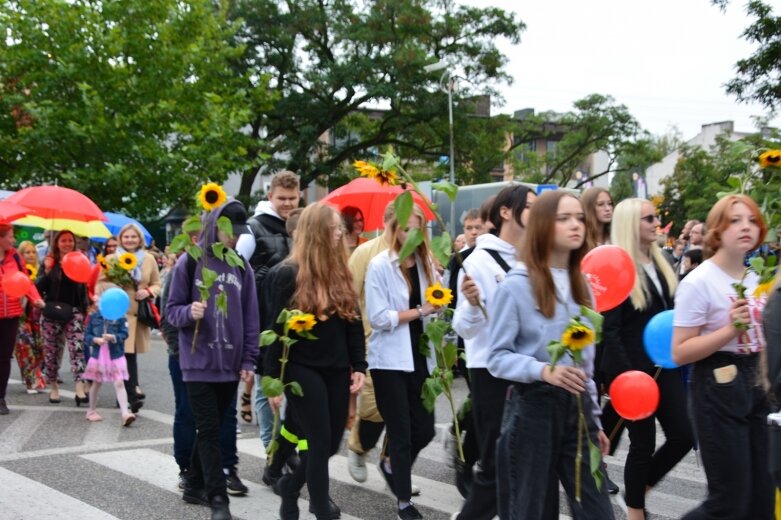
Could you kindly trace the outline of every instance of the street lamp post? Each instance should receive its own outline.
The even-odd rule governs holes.
[[[448,63],[444,61],[440,61],[437,63],[423,67],[426,72],[433,72],[445,69],[440,79],[440,86],[443,85],[445,78],[447,78],[448,109],[449,133],[449,182],[455,185],[454,148],[454,130],[452,93],[454,85],[454,80],[450,72]],[[451,238],[455,237],[455,200],[450,203],[450,209],[449,230]]]

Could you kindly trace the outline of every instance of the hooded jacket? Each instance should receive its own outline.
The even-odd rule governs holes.
[[[253,273],[246,261],[242,267],[233,267],[213,255],[211,247],[217,236],[217,220],[227,205],[239,203],[231,199],[225,205],[211,212],[206,212],[202,218],[203,230],[198,243],[204,254],[198,261],[192,280],[187,269],[188,255],[182,255],[173,269],[165,312],[167,320],[178,329],[180,367],[185,382],[226,382],[239,380],[241,370],[254,370],[259,351],[259,335],[258,302]],[[202,268],[205,262],[208,268],[216,272],[218,277],[211,289],[205,314],[201,321],[194,352],[192,346],[196,322],[192,317],[190,304],[201,299],[196,285],[202,281]],[[217,308],[216,299],[220,292],[226,293],[228,313],[225,317]]]
[[[253,235],[242,236],[237,245],[238,252],[248,260],[255,274],[256,287],[259,293],[263,281],[270,268],[278,264],[288,256],[292,245],[292,241],[286,229],[286,223],[277,213],[270,201],[261,201],[257,206],[253,217],[247,221]]]

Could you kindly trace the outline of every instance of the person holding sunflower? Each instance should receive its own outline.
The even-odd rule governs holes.
[[[646,419],[626,422],[630,443],[624,471],[625,495],[629,520],[641,520],[645,518],[645,495],[693,448],[693,435],[687,414],[684,381],[680,368],[666,369],[656,367],[643,348],[643,336],[647,324],[656,314],[673,308],[677,277],[657,243],[657,230],[659,219],[652,203],[644,199],[635,198],[624,200],[616,206],[610,241],[630,254],[635,263],[636,272],[635,283],[629,298],[617,307],[604,313],[601,371],[605,376],[606,387],[621,373],[631,370],[643,371],[656,379],[660,394],[659,406],[655,414]],[[655,451],[657,419],[664,430],[666,442]]]
[[[414,205],[406,227],[402,227],[395,216],[388,224],[391,232],[390,247],[373,258],[369,264],[365,282],[366,308],[372,332],[369,338],[368,359],[378,408],[386,424],[389,457],[380,458],[379,469],[397,499],[400,519],[410,520],[423,518],[411,502],[411,468],[418,454],[435,436],[434,415],[426,410],[421,400],[421,393],[424,382],[436,365],[435,348],[429,348],[429,356],[424,356],[420,351],[420,343],[426,318],[437,312],[440,306],[449,301],[441,287],[426,297],[426,290],[438,284],[439,278],[434,265],[424,226],[425,217],[418,205]],[[423,230],[423,240],[410,257],[400,260],[399,253],[411,228]]]
[[[35,394],[46,386],[45,379],[41,370],[43,358],[43,346],[40,321],[41,315],[40,309],[33,305],[33,301],[28,300],[25,305],[19,323],[14,356],[20,369],[20,373],[28,394]],[[35,245],[30,241],[24,241],[19,244],[17,251],[28,274],[33,282],[37,281],[39,265],[39,261]]]
[[[600,487],[592,477],[589,456],[583,457],[579,468],[574,467],[578,450],[589,453],[586,436],[581,436],[581,403],[590,439],[606,454],[609,442],[601,428],[596,388],[593,379],[594,331],[587,327],[571,325],[575,318],[594,305],[587,281],[580,271],[580,263],[587,250],[585,239],[584,209],[579,200],[565,191],[546,191],[536,199],[529,213],[528,224],[520,250],[521,265],[511,270],[498,288],[488,311],[490,318],[490,347],[487,357],[487,366],[491,376],[511,381],[512,385],[505,400],[501,431],[497,444],[497,497],[499,518],[536,520],[559,517],[558,481],[565,487],[573,517],[582,520],[609,520],[615,517],[605,486]],[[559,343],[571,352],[576,352],[581,366],[576,365],[574,355],[553,360],[548,349],[550,343]]]
[[[132,412],[136,413],[142,407],[145,396],[139,386],[137,355],[148,352],[150,348],[151,334],[149,326],[140,322],[137,318],[139,303],[148,298],[155,298],[159,292],[161,287],[158,266],[156,260],[152,255],[145,252],[145,238],[139,226],[133,223],[128,223],[121,228],[118,237],[119,244],[115,253],[104,260],[110,264],[115,263],[129,274],[129,283],[120,284],[128,295],[131,303],[126,315],[128,326],[128,336],[124,344],[129,378],[124,382]],[[109,281],[106,270],[102,270],[98,283]]]

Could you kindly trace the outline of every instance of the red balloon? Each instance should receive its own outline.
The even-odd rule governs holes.
[[[659,404],[659,389],[653,378],[644,372],[632,370],[622,373],[612,382],[609,391],[612,406],[619,415],[625,419],[633,421],[647,418],[654,414]]]
[[[596,310],[602,312],[615,308],[626,300],[634,286],[636,274],[635,265],[630,256],[625,250],[617,246],[609,245],[604,245],[591,250],[583,259],[581,263],[581,271],[586,275],[595,298]]]
[[[92,271],[92,267],[87,257],[81,252],[74,251],[67,254],[62,258],[61,263],[62,268],[66,275],[72,280],[81,283],[86,283],[89,281]]]
[[[29,277],[21,272],[17,271],[6,275],[2,279],[2,287],[4,292],[9,296],[15,298],[19,298],[26,295],[32,283]]]

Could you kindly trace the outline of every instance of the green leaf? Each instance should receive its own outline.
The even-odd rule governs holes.
[[[741,185],[741,181],[739,177],[734,175],[732,175],[727,178],[727,184],[732,188],[736,190],[739,190]]]
[[[407,190],[396,197],[393,202],[397,221],[399,226],[403,229],[407,227],[408,220],[412,212],[414,203],[412,193]]]
[[[427,334],[423,333],[420,337],[420,340],[418,349],[420,354],[425,358],[429,358],[431,354],[430,345],[430,340]]]
[[[218,274],[217,272],[206,267],[202,267],[202,279],[204,287],[207,289],[211,288],[218,278]]]
[[[602,467],[602,456],[600,448],[593,442],[587,433],[586,436],[588,442],[590,461],[590,469],[598,490],[602,489],[603,478]]]
[[[226,252],[225,259],[230,267],[239,267],[243,269],[245,265],[243,258],[234,250],[229,247]]]
[[[441,181],[432,184],[432,189],[445,193],[450,200],[451,204],[454,203],[457,196],[458,186],[452,183],[445,181]]]
[[[203,253],[201,249],[198,245],[190,243],[185,247],[185,249],[188,255],[197,261],[201,259]]]
[[[598,312],[588,307],[582,305],[580,310],[582,315],[590,322],[595,333],[595,343],[600,343],[602,336],[602,331],[604,319],[604,316]]]
[[[557,341],[551,341],[546,348],[550,356],[552,369],[565,353],[567,349],[561,342]]]
[[[278,337],[277,333],[272,330],[268,329],[261,332],[260,339],[260,346],[263,347],[270,345],[276,341],[277,341]]]
[[[217,220],[217,224],[218,230],[222,232],[229,237],[233,239],[233,226],[231,221],[227,217],[221,216]]]
[[[291,312],[287,309],[282,309],[280,313],[277,318],[276,323],[280,324],[285,323],[288,321],[291,316]]]
[[[226,247],[223,243],[219,242],[214,242],[211,246],[214,256],[221,260],[224,260],[224,256]]]
[[[424,240],[424,236],[421,230],[417,228],[411,228],[407,233],[406,239],[399,253],[400,262],[404,260],[411,255]]]
[[[442,384],[439,378],[432,377],[428,377],[424,382],[421,393],[421,399],[425,409],[430,413],[434,411],[436,399],[443,392]]]
[[[169,252],[176,253],[184,249],[189,245],[192,245],[192,242],[189,236],[185,234],[179,234],[174,237],[169,245]]]
[[[191,216],[185,220],[182,224],[182,229],[183,233],[199,233],[202,229],[202,224],[200,216]],[[185,236],[190,240],[189,234]]]
[[[434,237],[431,241],[432,252],[441,265],[447,265],[449,261],[452,250],[452,239],[449,233],[446,231],[441,235]]]
[[[425,325],[425,332],[430,342],[436,347],[440,347],[442,344],[442,340],[450,328],[450,324],[444,320],[438,319],[434,319]]]
[[[458,358],[458,350],[456,345],[452,342],[448,342],[442,349],[442,353],[444,358],[445,368],[450,368],[454,366]]]
[[[751,268],[755,273],[760,274],[764,271],[765,261],[762,257],[754,257],[749,260],[749,264]]]
[[[303,397],[304,394],[302,388],[298,382],[294,381],[292,381],[287,384],[290,388],[291,393],[296,396]]]
[[[280,378],[273,378],[269,376],[263,376],[261,379],[261,389],[264,395],[268,398],[277,397],[283,394],[284,390],[284,386]]]
[[[388,171],[397,169],[400,163],[398,157],[395,156],[391,150],[381,155],[383,159],[382,170]]]
[[[216,303],[217,309],[221,312],[223,316],[228,316],[228,309],[227,294],[225,291],[221,291],[218,295],[216,299]]]

